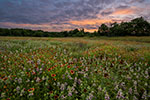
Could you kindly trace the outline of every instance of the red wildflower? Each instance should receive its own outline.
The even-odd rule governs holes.
[[[67,67],[70,68],[72,67],[68,65]]]
[[[50,91],[49,94],[52,94],[53,92],[54,91]]]
[[[32,70],[32,74],[35,75],[37,73],[33,71]]]
[[[55,77],[57,75],[55,74],[51,74],[52,77]]]
[[[57,95],[55,95],[54,98],[56,99],[60,96]]]
[[[69,72],[72,74],[74,74],[74,71],[72,70]]]
[[[50,68],[47,70],[50,71],[52,69]]]
[[[8,79],[6,76],[5,78],[3,78],[4,81]]]
[[[32,89],[28,89],[28,92],[32,91],[30,90]]]
[[[36,90],[34,89],[36,88],[31,88],[32,91]]]
[[[32,91],[32,93],[35,89],[36,88],[31,88],[27,90],[29,91],[28,92]]]
[[[54,78],[54,81],[56,81],[56,78]]]

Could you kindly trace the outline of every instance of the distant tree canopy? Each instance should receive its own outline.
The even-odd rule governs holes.
[[[123,22],[119,23],[115,22],[108,26],[105,24],[100,25],[100,28],[99,26],[98,31],[96,31],[93,33],[85,32],[84,29],[75,29],[70,31],[54,32],[45,32],[41,30],[35,30],[25,29],[21,29],[17,28],[13,29],[0,28],[0,36],[24,36],[41,37],[75,37],[94,36],[150,36],[150,23],[147,21],[142,17],[134,19],[129,22]]]
[[[134,19],[129,22],[123,22],[119,24],[117,23],[116,22],[111,24],[109,28],[107,25],[103,24],[99,27],[98,31],[98,35],[101,36],[150,36],[150,23],[147,21],[142,18],[144,17],[142,17]]]

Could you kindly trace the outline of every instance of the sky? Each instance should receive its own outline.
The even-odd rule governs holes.
[[[84,31],[92,32],[97,30],[99,26],[103,23],[108,24],[115,22],[129,21],[132,19],[142,16],[147,20],[150,21],[150,0],[0,0],[0,27],[3,28],[23,28],[28,29],[39,30],[55,32],[72,30],[76,28],[83,28],[86,30]]]

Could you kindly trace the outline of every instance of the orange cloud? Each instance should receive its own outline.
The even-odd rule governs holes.
[[[1,25],[11,28],[25,28],[35,30],[51,31],[57,32],[58,31],[69,30],[68,27],[69,29],[70,25],[62,25],[64,24],[59,25],[55,24],[57,25],[51,25],[50,23],[36,24],[20,24],[8,22],[0,22],[0,26]],[[56,29],[57,27],[59,29]],[[55,26],[56,28],[54,28]]]
[[[103,23],[109,23],[113,21],[110,19],[86,19],[84,20],[79,20],[69,21],[69,23],[76,25],[83,25],[81,26],[90,25],[95,25],[99,24],[99,25]]]
[[[136,11],[129,9],[121,9],[123,10],[118,10],[113,13],[112,15],[125,15],[132,14]]]
[[[141,11],[143,9],[135,7],[133,6],[134,7],[123,9],[119,9],[112,13],[111,15],[126,15],[135,14],[137,12]]]

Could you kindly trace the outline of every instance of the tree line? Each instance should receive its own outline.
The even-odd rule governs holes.
[[[0,28],[0,36],[23,36],[40,37],[78,37],[91,36],[89,37],[96,36],[111,36],[109,37],[116,36],[150,36],[150,23],[147,21],[142,17],[138,18],[136,18],[132,20],[129,22],[124,22],[118,23],[116,22],[109,25],[103,24],[99,27],[97,31],[93,32],[94,33],[85,32],[84,29],[75,29],[70,31],[54,32],[45,32],[41,30],[37,30],[23,29],[16,28],[14,29]]]

